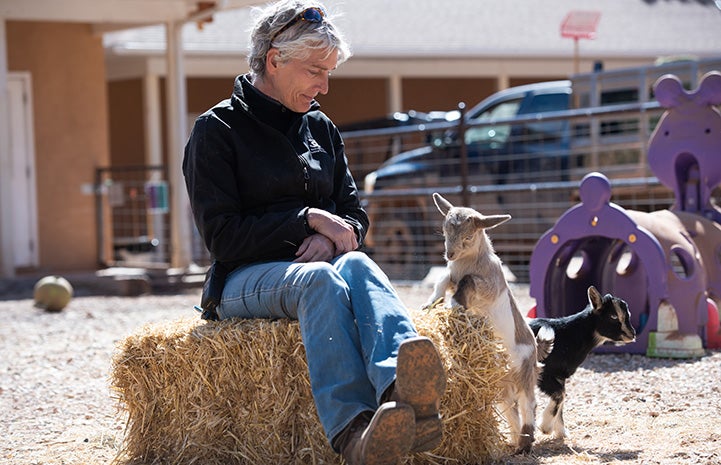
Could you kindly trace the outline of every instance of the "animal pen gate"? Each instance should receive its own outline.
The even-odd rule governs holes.
[[[171,203],[166,165],[135,165],[130,166],[97,168],[95,174],[96,232],[98,247],[97,254],[99,266],[135,267],[153,269],[167,269],[170,265],[172,253],[171,234]],[[210,257],[193,222],[190,208],[186,213],[191,219],[192,230],[191,243],[191,260],[194,265],[205,266],[210,265]]]
[[[164,268],[169,266],[170,252],[169,198],[166,171],[165,166],[125,166],[96,168],[95,186],[98,248],[98,263],[103,266],[119,266],[153,268]]]
[[[95,186],[98,247],[98,263],[104,266],[154,267],[165,267],[169,265],[169,252],[168,191],[164,166],[125,166],[96,168]]]

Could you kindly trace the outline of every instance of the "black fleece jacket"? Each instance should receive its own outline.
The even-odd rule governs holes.
[[[232,268],[242,264],[275,260],[293,260],[300,243],[312,233],[304,219],[308,207],[316,207],[337,215],[354,227],[360,245],[368,229],[368,216],[361,206],[356,185],[348,168],[343,141],[337,128],[314,101],[307,113],[295,113],[258,91],[250,82],[247,75],[236,77],[233,95],[198,117],[185,148],[183,171],[195,223],[213,259]]]

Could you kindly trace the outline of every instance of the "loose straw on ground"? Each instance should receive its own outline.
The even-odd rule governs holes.
[[[297,322],[284,320],[229,320],[218,322],[185,319],[162,325],[149,325],[121,342],[113,360],[111,385],[129,418],[122,450],[115,462],[122,464],[197,464],[300,465],[341,463],[340,457],[329,446],[319,422],[311,394],[304,349]],[[435,451],[411,456],[404,464],[481,464],[499,456],[504,446],[494,411],[500,380],[506,371],[506,357],[484,319],[436,305],[427,311],[414,312],[413,317],[420,334],[432,339],[443,356],[448,376],[448,387],[442,401],[444,440]]]

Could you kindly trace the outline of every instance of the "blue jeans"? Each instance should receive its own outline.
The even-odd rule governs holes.
[[[298,320],[306,353],[312,392],[319,417],[329,442],[360,412],[377,409],[381,396],[395,378],[396,359],[400,342],[418,334],[407,310],[385,274],[365,253],[354,251],[342,255],[329,262],[296,263],[290,262],[271,262],[248,265],[235,270],[228,276],[218,311],[220,319],[236,317],[245,318],[289,318]]]

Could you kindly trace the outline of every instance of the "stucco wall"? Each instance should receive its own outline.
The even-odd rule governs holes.
[[[36,161],[40,269],[51,271],[95,269],[97,260],[96,221],[94,197],[83,191],[83,186],[93,185],[95,166],[105,166],[109,163],[107,103],[104,57],[101,37],[92,33],[90,25],[78,24],[9,21],[7,25],[8,61],[10,71],[29,71],[32,75],[32,83]]]
[[[493,94],[497,89],[497,80],[489,78],[404,78],[403,82],[404,102],[406,107],[421,111],[444,110],[457,109],[459,101],[465,102],[466,108],[470,108],[487,96]]]
[[[110,142],[110,152],[111,166],[141,165],[146,163],[145,144],[145,133],[143,109],[143,96],[142,81],[138,79],[115,81],[108,85],[108,99],[111,110],[109,114]]]

